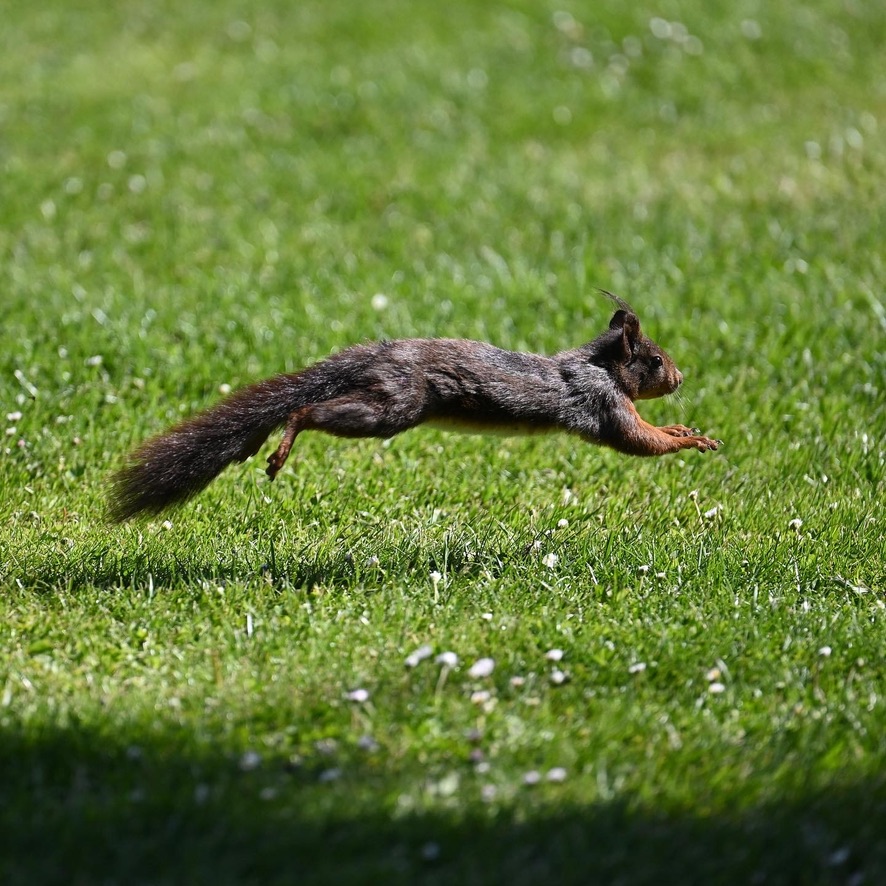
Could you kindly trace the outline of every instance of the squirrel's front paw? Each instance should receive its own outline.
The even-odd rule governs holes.
[[[698,435],[701,432],[696,428],[692,428],[678,424],[677,425],[665,426],[658,429],[671,436],[678,437],[689,437]]]
[[[702,452],[711,451],[716,451],[722,443],[723,441],[705,437],[703,436],[692,437],[691,446],[697,449]]]

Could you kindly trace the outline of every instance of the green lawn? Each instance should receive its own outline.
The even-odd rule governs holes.
[[[663,0],[661,5],[477,0],[119,3],[8,0],[0,33],[0,428],[0,879],[4,883],[848,884],[886,883],[886,308],[883,242],[886,229],[886,6],[873,0]],[[483,338],[503,347],[552,353],[595,337],[612,312],[596,286],[620,293],[687,375],[680,396],[641,405],[650,422],[694,424],[726,443],[719,452],[636,461],[565,437],[469,438],[422,428],[386,443],[304,435],[273,486],[263,476],[264,455],[229,470],[197,500],[156,520],[114,527],[104,520],[107,477],[136,443],[243,383],[305,365],[357,340],[418,335]],[[470,674],[482,657],[496,662],[490,676]]]

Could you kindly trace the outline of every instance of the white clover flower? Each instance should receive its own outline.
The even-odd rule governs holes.
[[[433,648],[428,644],[423,644],[405,658],[405,662],[406,666],[411,668],[416,666],[422,661],[430,657],[433,653]]]
[[[495,667],[495,660],[489,657],[484,657],[477,660],[471,667],[468,673],[471,678],[482,678],[490,676],[493,672]]]
[[[240,770],[246,772],[253,771],[259,767],[262,762],[262,758],[261,754],[253,750],[248,750],[241,755],[238,766],[239,765]]]

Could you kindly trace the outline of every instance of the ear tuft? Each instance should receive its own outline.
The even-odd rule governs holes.
[[[631,307],[624,299],[605,289],[597,289],[600,293],[615,303],[618,308],[627,313],[635,313]]]

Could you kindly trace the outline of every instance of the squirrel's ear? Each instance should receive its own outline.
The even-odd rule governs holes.
[[[636,345],[641,337],[639,319],[633,312],[621,309],[615,313],[609,325],[609,329],[620,329],[622,333],[621,342],[623,351],[623,355],[626,360],[630,359],[633,354]]]
[[[623,329],[627,337],[632,341],[638,341],[641,336],[639,320],[637,316],[632,311],[624,310],[618,310],[613,316],[609,325],[609,329]]]
[[[609,324],[609,329],[619,329],[624,327],[626,318],[629,313],[625,310],[617,310],[613,316]]]

